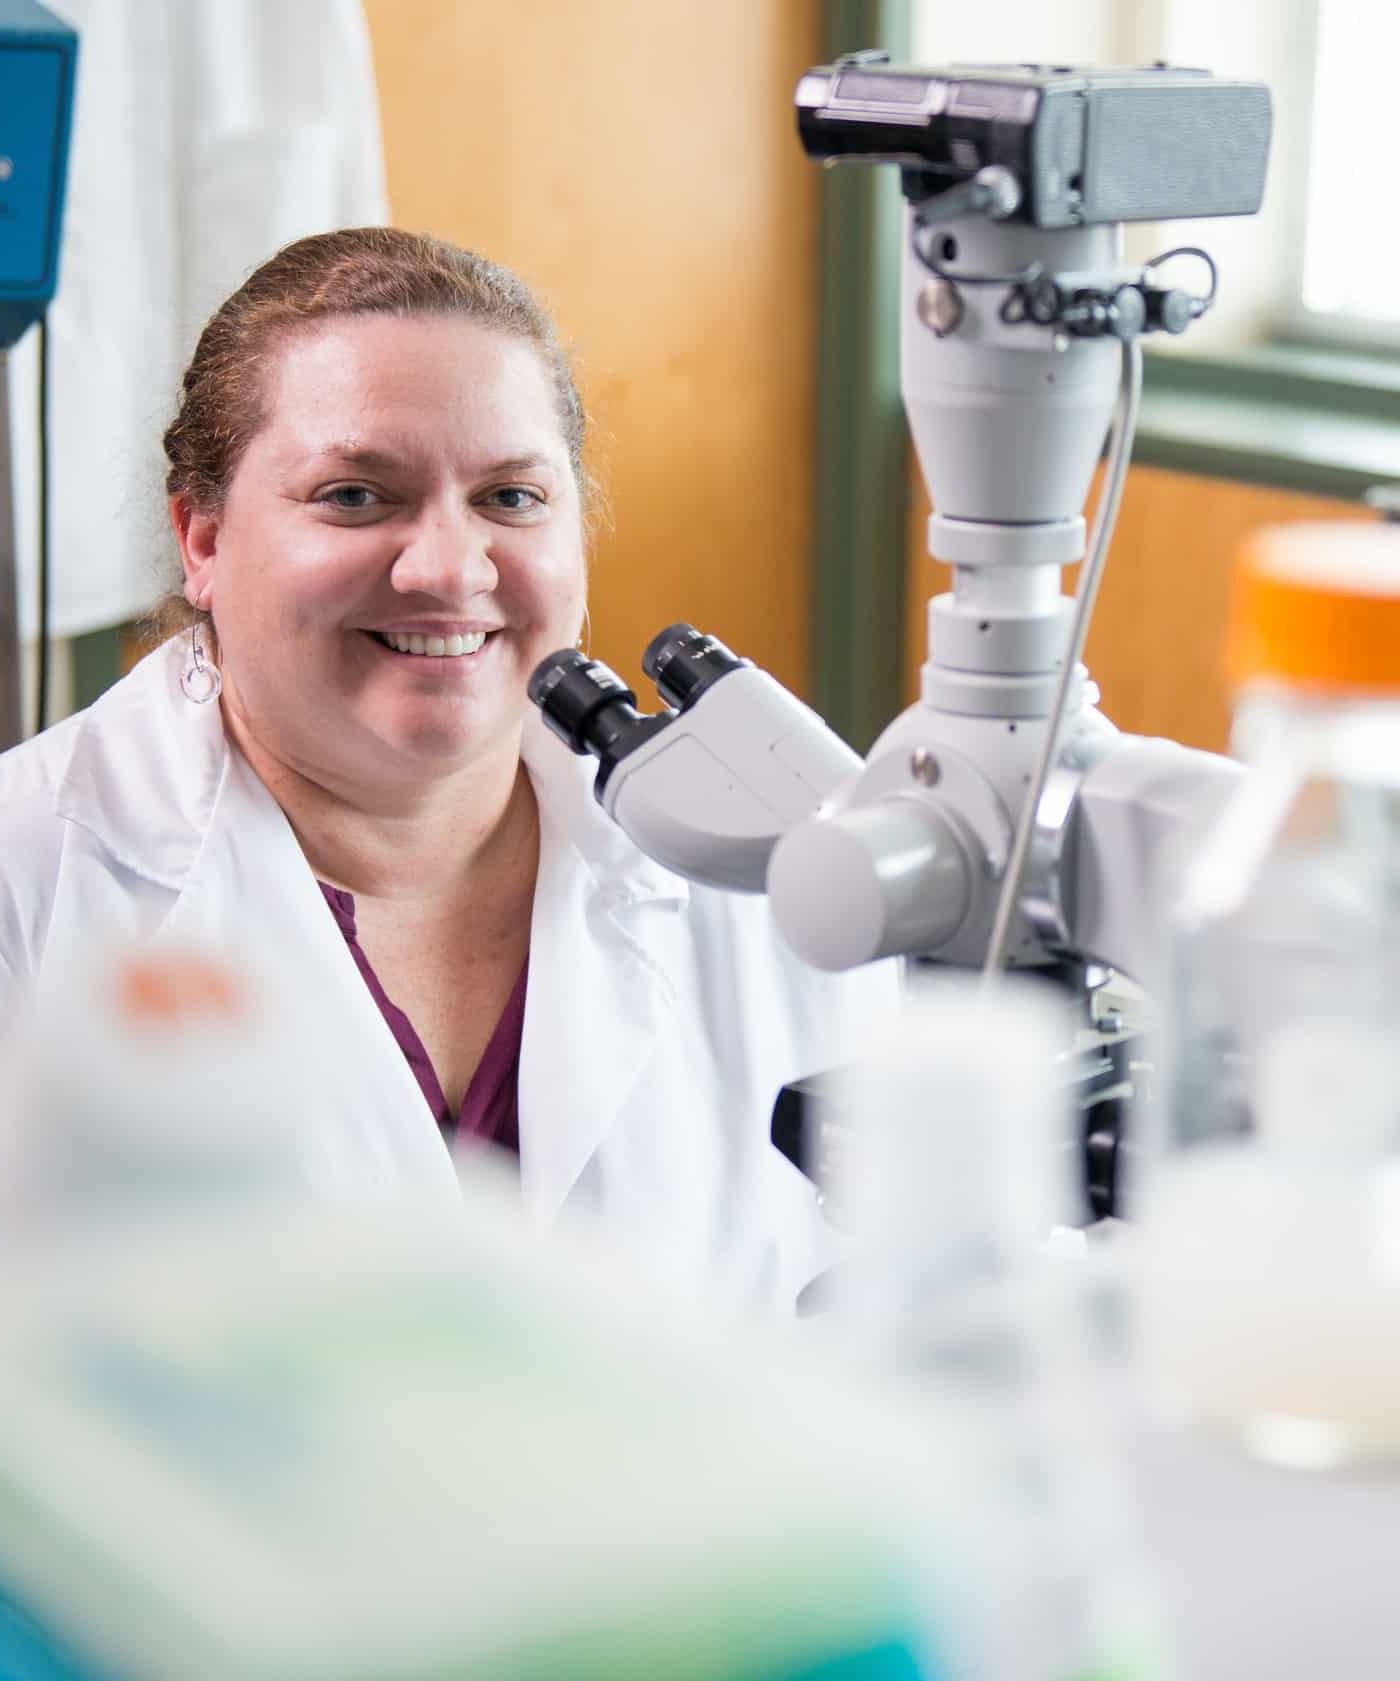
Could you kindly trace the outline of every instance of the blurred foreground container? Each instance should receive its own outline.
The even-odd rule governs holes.
[[[1240,692],[1235,743],[1250,772],[1186,868],[1172,935],[1167,1056],[1172,1096],[1164,1148],[1146,1174],[1139,1336],[1150,1380],[1161,1398],[1280,1463],[1318,1468],[1400,1457],[1400,857],[1400,528],[1307,524],[1263,532],[1241,558],[1229,659]]]
[[[355,1207],[307,1193],[284,1129],[278,1095],[315,1105],[315,1037],[287,1030],[296,984],[204,954],[163,952],[100,964],[8,1052],[27,1071],[6,1128],[10,1214],[0,1297],[0,1675],[35,1681],[519,1681],[568,1676],[573,1681],[939,1681],[930,1515],[944,1507],[929,1441],[893,1401],[845,1383],[828,1363],[738,1327],[678,1318],[583,1242],[525,1228],[514,1187],[482,1163],[463,1185],[461,1205]],[[296,1048],[302,1065],[290,1088],[286,1058]]]
[[[1120,1503],[1108,1454],[1103,1389],[1089,1326],[1088,1271],[1047,1252],[1047,1241],[1077,1206],[1066,1081],[1055,1070],[1074,1038],[1067,1007],[1047,983],[1012,979],[989,995],[964,976],[934,971],[862,1062],[843,1070],[833,1097],[849,1138],[837,1200],[853,1241],[842,1315],[847,1337],[869,1364],[920,1406],[960,1487],[956,1507],[945,1514],[962,1570],[956,1675],[969,1681],[1159,1681],[1170,1672],[1162,1632],[1128,1513]]]

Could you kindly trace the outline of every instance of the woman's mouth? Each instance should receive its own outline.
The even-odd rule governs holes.
[[[489,634],[485,631],[475,631],[462,635],[438,636],[372,630],[368,634],[382,645],[400,654],[439,657],[460,657],[476,654],[484,645]]]

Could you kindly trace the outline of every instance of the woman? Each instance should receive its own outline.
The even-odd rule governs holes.
[[[764,903],[692,887],[642,856],[595,806],[588,767],[552,740],[526,701],[526,679],[541,657],[575,640],[584,611],[586,506],[582,404],[548,318],[517,277],[469,252],[395,230],[367,228],[304,239],[270,259],[215,314],[199,341],[167,439],[169,505],[193,621],[88,711],[0,759],[0,980],[33,984],[57,951],[105,935],[281,945],[336,1024],[342,1065],[321,1176],[342,1190],[453,1185],[446,1139],[469,1133],[518,1150],[524,1202],[543,1217],[590,1208],[637,1247],[646,1270],[684,1286],[788,1303],[821,1265],[826,1242],[810,1187],[767,1142],[770,1107],[781,1083],[837,1061],[862,1016],[890,1001],[888,975],[839,980],[807,971],[776,942]]]

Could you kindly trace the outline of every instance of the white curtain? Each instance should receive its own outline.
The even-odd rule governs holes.
[[[379,122],[368,34],[360,0],[45,0],[79,32],[79,62],[58,295],[49,311],[51,629],[67,637],[133,617],[148,607],[167,582],[160,435],[173,413],[179,378],[204,318],[249,270],[290,239],[338,226],[383,223],[387,216]],[[27,636],[36,629],[36,335],[32,330],[10,358],[21,621]]]

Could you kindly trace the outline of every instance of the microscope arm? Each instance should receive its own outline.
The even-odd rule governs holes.
[[[818,716],[761,669],[747,666],[733,671],[617,764],[598,796],[604,809],[644,852],[678,874],[705,885],[757,893],[764,891],[769,856],[785,831],[814,814],[827,796],[862,767],[860,758]]]
[[[992,935],[993,918],[1011,839],[1011,810],[984,773],[997,761],[986,747],[970,756],[929,740],[948,723],[914,708],[893,728],[859,778],[781,840],[769,865],[768,889],[775,916],[790,945],[817,968],[846,969],[882,956],[905,954],[965,968],[980,968]],[[1051,778],[1037,814],[1031,857],[1014,923],[1017,967],[1065,960],[1103,964],[1144,981],[1153,981],[1162,909],[1170,898],[1172,867],[1184,854],[1193,832],[1213,819],[1242,775],[1235,762],[1164,740],[1121,735],[1090,713]]]
[[[1145,982],[1154,982],[1160,954],[1163,910],[1171,898],[1173,875],[1186,858],[1192,836],[1210,824],[1237,787],[1243,771],[1235,761],[1161,739],[1124,736],[1086,772],[1078,788],[1067,838],[1064,911],[1074,952]]]

